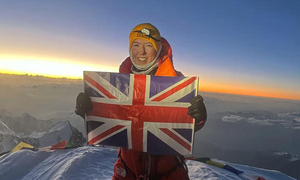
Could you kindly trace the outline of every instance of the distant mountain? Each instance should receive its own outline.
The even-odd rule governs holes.
[[[16,133],[23,133],[26,135],[28,135],[32,133],[33,132],[41,132],[49,130],[52,127],[54,123],[50,121],[45,121],[39,120],[27,113],[25,113],[20,116],[15,116],[3,109],[3,110],[0,111],[0,117],[2,120],[2,122],[6,124],[10,129]]]
[[[20,117],[12,116],[7,116],[8,113],[6,111],[5,115],[0,115],[0,153],[11,150],[20,142],[24,142],[29,144],[35,147],[35,148],[39,148],[53,145],[63,141],[66,141],[70,143],[75,146],[83,146],[86,140],[82,133],[72,126],[69,121],[61,121],[56,123],[55,125],[53,121],[48,121],[38,120],[28,114],[25,114]],[[29,134],[28,131],[33,132]],[[6,124],[8,121],[8,125]]]
[[[7,151],[12,149],[19,143],[17,138],[15,137],[15,133],[3,122],[1,116],[0,117],[0,153]]]

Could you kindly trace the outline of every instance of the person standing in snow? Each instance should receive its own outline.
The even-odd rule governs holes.
[[[130,56],[125,59],[121,64],[119,69],[119,73],[128,73],[152,75],[163,76],[184,76],[181,72],[175,70],[174,67],[172,57],[172,50],[167,40],[161,37],[160,33],[156,27],[149,23],[142,23],[133,28],[129,35],[129,48]],[[118,155],[119,156],[114,167],[114,174],[112,178],[114,180],[144,180],[148,179],[153,180],[189,180],[188,171],[183,156],[171,155],[149,155],[148,153],[125,149],[126,148],[119,148]],[[191,100],[191,105],[188,109],[188,114],[195,119],[195,131],[200,130],[204,125],[207,119],[207,113],[202,96],[198,95]],[[76,103],[76,108],[75,113],[84,118],[86,113],[90,112],[92,109],[92,104],[90,99],[85,93],[81,93],[77,96]]]

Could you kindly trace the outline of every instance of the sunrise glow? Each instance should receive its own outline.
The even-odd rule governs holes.
[[[52,58],[38,57],[21,56],[11,55],[0,55],[0,73],[15,74],[41,75],[43,76],[59,78],[63,77],[68,78],[74,79],[83,78],[83,71],[99,71],[114,72],[118,72],[118,65],[113,66],[105,66],[97,64],[87,63],[83,62],[79,60],[71,61],[73,60],[65,60]],[[200,79],[199,90],[202,91],[233,94],[265,97],[290,99],[299,100],[300,98],[299,94],[295,92],[291,91],[288,94],[286,89],[274,88],[265,89],[261,87],[255,86],[248,84],[232,83],[234,82],[227,83],[224,81],[217,81],[213,79]]]
[[[268,89],[255,86],[248,84],[227,84],[224,82],[218,82],[200,81],[199,88],[200,91],[212,92],[219,93],[225,93],[230,94],[245,95],[262,97],[277,98],[287,99],[296,100],[300,100],[300,94],[291,90],[289,91],[285,89],[285,90],[278,88],[274,89],[270,88]]]
[[[18,74],[41,75],[51,77],[55,77],[78,78],[83,78],[83,71],[98,71],[117,72],[119,67],[114,67],[104,66],[92,64],[75,62],[64,60],[46,58],[32,57],[28,57],[8,55],[0,55],[0,73]]]

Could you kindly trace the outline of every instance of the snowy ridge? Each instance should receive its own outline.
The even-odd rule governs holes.
[[[0,180],[29,180],[52,179],[69,180],[67,179],[78,180],[84,179],[105,180],[110,180],[113,174],[113,167],[117,157],[117,150],[109,148],[88,146],[78,147],[79,148],[61,150],[57,150],[53,152],[24,150],[19,151],[11,154],[7,154],[0,157]],[[195,161],[187,160],[187,164],[189,171],[190,180],[202,179],[211,180],[234,180],[247,179],[244,177],[238,176],[226,170]],[[247,173],[258,175],[267,179],[268,180],[295,180],[295,179],[277,171],[273,171],[261,169],[243,165],[233,164],[221,161]]]
[[[18,143],[18,141],[16,137],[15,136],[15,132],[10,129],[3,121],[1,115],[0,116],[0,153],[13,149]]]
[[[54,124],[53,122],[49,121],[45,121],[37,119],[29,114],[30,113],[23,113],[20,115],[16,115],[4,109],[3,108],[0,112],[0,117],[2,122],[7,126],[15,133],[21,133],[27,135],[29,135],[34,132],[43,132],[49,130]]]
[[[50,146],[59,143],[63,141],[71,142],[74,146],[81,146],[85,143],[85,139],[82,133],[72,126],[69,121],[61,121],[55,124],[49,121],[38,120],[28,114],[25,114],[20,117],[16,116],[6,116],[2,119],[3,116],[0,116],[0,153],[8,151],[14,148],[18,143],[23,142],[30,144],[36,148],[40,148]],[[35,131],[28,135],[23,133],[25,131],[29,129],[34,129]],[[18,131],[15,132],[5,123],[3,121],[9,122],[11,127]],[[50,125],[54,124],[53,127],[48,130],[43,130]],[[32,125],[33,127],[27,128]],[[19,126],[15,127],[12,125]]]

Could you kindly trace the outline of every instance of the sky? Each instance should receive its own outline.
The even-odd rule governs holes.
[[[300,1],[294,0],[252,0],[246,1],[230,0],[224,1],[214,0],[184,1],[164,0],[141,1],[131,0],[123,1],[119,0],[107,1],[90,0],[86,1],[72,0],[57,0],[47,1],[29,0],[23,1],[19,0],[9,1],[0,0],[0,73],[30,74],[57,77],[82,78],[84,70],[117,72],[120,64],[129,55],[128,36],[132,28],[139,23],[150,22],[158,28],[161,34],[172,45],[174,66],[186,76],[198,76],[200,84],[199,90],[204,91],[259,96],[300,100],[300,32]]]

